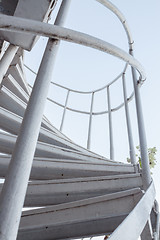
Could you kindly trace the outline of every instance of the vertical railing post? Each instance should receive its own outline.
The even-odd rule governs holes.
[[[17,52],[19,47],[14,45],[10,44],[3,56],[1,60],[0,61],[0,85],[2,82],[3,78],[7,72],[8,69],[12,61],[15,56],[15,55]]]
[[[64,108],[63,113],[63,114],[60,127],[60,131],[62,131],[64,122],[65,114],[66,114],[66,110],[68,102],[68,101],[70,90],[68,90],[67,94]]]
[[[108,85],[107,89],[107,93],[108,105],[108,111],[109,127],[109,132],[110,148],[110,159],[114,160],[114,150],[113,137],[113,133],[112,118],[111,105],[110,94],[110,90]]]
[[[14,150],[7,174],[7,175],[0,197],[0,240],[16,240],[21,214],[29,178],[38,137],[45,104],[52,75],[53,67],[55,60],[59,44],[59,40],[49,39],[46,48],[38,73],[30,98],[23,120],[20,131]],[[57,25],[61,24],[64,20],[66,13],[70,0],[63,0],[56,22]]]
[[[89,123],[88,134],[87,145],[87,149],[90,149],[91,141],[91,131],[92,123],[93,111],[94,97],[94,93],[93,91],[91,99],[90,114]]]
[[[125,73],[123,73],[122,78],[123,91],[124,101],[125,110],[126,120],[127,127],[128,137],[129,144],[130,156],[131,162],[132,164],[136,164],[136,159],[134,146],[133,139],[131,124],[129,112],[127,97],[126,83],[125,80]]]
[[[140,93],[140,91],[138,83],[136,74],[136,70],[132,67],[131,68],[133,80],[134,89],[135,93],[135,98],[137,117],[138,127],[140,146],[141,157],[142,169],[142,176],[144,188],[146,190],[151,182],[151,177],[149,165],[148,154],[147,144],[144,123],[142,108]],[[132,52],[129,54],[133,55]]]

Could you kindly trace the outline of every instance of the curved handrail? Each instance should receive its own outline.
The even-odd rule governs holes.
[[[110,237],[109,239],[112,240],[133,240],[138,239],[138,238],[143,230],[149,218],[154,202],[155,196],[155,190],[153,182],[152,182],[143,196],[138,203],[130,213],[119,226],[113,233]],[[126,230],[127,228],[127,232]]]
[[[145,79],[145,74],[143,68],[139,62],[131,55],[127,53],[119,48],[111,44],[99,39],[83,33],[60,27],[37,22],[8,16],[0,16],[1,24],[0,22],[1,29],[5,29],[9,31],[27,32],[45,36],[56,39],[59,39],[67,41],[72,42],[86,46],[97,49],[117,57],[126,62],[126,66],[129,64],[134,72],[136,68],[140,75],[140,80],[138,84],[143,82]],[[110,239],[113,240],[119,239],[128,240],[128,239],[133,240],[139,237],[145,226],[150,214],[153,204],[155,197],[155,191],[153,181],[149,186],[148,181],[144,182],[144,187],[148,188],[146,192],[136,206],[131,212],[128,216],[116,230],[112,235]],[[99,2],[105,4],[111,8],[113,12],[117,14],[122,22],[128,34],[128,26],[126,25],[126,21],[121,14],[116,12],[116,10],[110,2],[103,0],[99,0]],[[111,109],[109,97],[108,98],[108,111],[106,111],[111,118],[111,111],[117,110],[123,106],[127,102],[131,99],[124,96],[124,103],[120,104],[117,108]],[[100,91],[107,88],[108,94],[107,96],[109,96],[109,86],[119,79],[123,75],[123,81],[125,70],[118,78],[117,78],[103,88],[98,89],[95,91]],[[93,103],[94,91],[92,91],[92,98],[90,110],[89,114],[91,119],[94,114],[93,109]],[[129,39],[130,44],[130,51],[132,51],[132,46],[133,42],[130,42],[131,39]],[[65,104],[62,108],[67,109],[67,99]],[[141,120],[142,119],[140,127],[143,125],[142,115],[140,115]],[[142,138],[146,138],[143,130],[142,132]],[[143,179],[144,177],[145,167],[142,171]],[[42,93],[45,87],[41,87],[41,91]],[[137,84],[137,80],[135,76],[135,85]],[[91,129],[91,125],[89,122],[89,129]],[[158,227],[156,227],[156,231],[159,231]],[[157,234],[155,234],[155,239],[157,239]],[[43,100],[47,99],[44,95]],[[141,112],[141,108],[139,108],[139,113]],[[133,221],[135,226],[133,229]],[[90,145],[89,140],[87,145]],[[83,110],[79,112],[84,113]],[[104,112],[100,112],[101,115]],[[147,160],[143,164],[146,164]],[[128,231],[125,231],[127,227]],[[137,105],[140,104],[138,101]],[[88,137],[90,134],[88,132]],[[28,127],[25,128],[28,130]],[[88,139],[90,140],[90,136]],[[48,83],[49,86],[49,80]]]
[[[84,111],[76,109],[74,109],[70,107],[66,107],[67,110],[78,113],[85,114],[89,115],[91,113],[88,111]],[[47,100],[63,108],[66,106],[48,97]],[[108,110],[104,110],[106,111],[96,112],[92,112],[92,115],[100,115],[107,114],[108,112]],[[111,109],[112,112],[114,112],[118,110],[124,106],[124,102],[122,103],[116,107]],[[129,102],[133,99],[134,95],[134,94],[133,92],[127,100]]]
[[[0,15],[0,29],[8,31],[12,31],[26,33],[31,33],[44,36],[55,39],[55,43],[58,40],[62,40],[75,43],[105,52],[120,59],[124,61],[131,66],[134,83],[135,96],[136,102],[136,107],[138,123],[138,128],[140,143],[141,152],[141,156],[143,164],[143,168],[142,170],[144,181],[145,187],[147,187],[151,180],[149,169],[148,159],[147,152],[147,147],[143,120],[143,116],[141,106],[139,91],[137,86],[137,82],[136,69],[140,75],[138,83],[142,83],[146,78],[144,70],[142,66],[132,55],[113,45],[107,42],[84,33],[57,26],[54,26],[50,24],[42,23],[37,21],[8,16]],[[111,123],[110,126],[110,135],[112,135],[111,132]],[[111,107],[109,113],[111,116]],[[132,51],[129,52],[132,53]]]
[[[104,86],[103,88],[99,89],[96,91],[93,90],[93,91],[86,92],[74,90],[67,87],[65,87],[59,84],[52,82],[50,82],[54,85],[64,89],[70,92],[78,93],[83,94],[92,94],[97,92],[103,90],[109,86],[111,85],[109,84]],[[91,113],[88,111],[84,111],[76,109],[74,109],[70,107],[67,106],[66,109],[73,112],[89,115]],[[47,100],[63,108],[65,108],[65,105],[58,102],[48,97],[47,96]],[[124,102],[123,102],[117,106],[113,108],[111,108],[111,111],[114,112],[118,110],[124,106]],[[108,112],[108,110],[104,110],[106,111],[96,112],[92,112],[92,115],[100,115],[107,114]],[[134,97],[134,93],[133,91],[127,99],[128,104],[133,98]],[[31,70],[27,65],[23,65],[30,70]],[[118,79],[120,78],[116,78],[114,82],[112,82],[112,84]],[[29,83],[29,86],[32,90],[32,87]],[[36,74],[35,72],[34,74]]]
[[[20,18],[16,17],[6,16],[2,15],[4,16],[0,16],[0,27],[1,31],[2,29],[7,31],[26,32],[48,37],[75,43],[93,48],[109,54],[121,59],[133,67],[139,72],[140,76],[139,82],[143,82],[146,78],[145,72],[141,64],[131,55],[116,46],[113,45],[107,42],[89,35],[76,31],[61,27],[36,21],[25,19]]]
[[[104,85],[103,87],[90,91],[81,91],[74,89],[72,89],[68,87],[62,85],[55,82],[51,81],[51,84],[55,85],[59,87],[69,91],[72,92],[82,94],[92,94],[93,92],[95,93],[100,91],[111,85],[115,82],[121,77],[122,77],[123,74],[126,70],[128,65],[127,63],[123,71],[116,77],[110,82],[109,83]],[[35,75],[36,75],[38,74],[29,67],[25,64],[24,65],[25,67]]]
[[[122,77],[123,74],[126,68],[125,68],[123,72],[122,72],[115,78],[109,83],[100,88],[90,91],[81,91],[69,88],[61,85],[52,81],[51,84],[55,85],[62,88],[70,91],[75,93],[84,94],[90,94],[95,93],[101,91],[111,85],[115,82],[121,77]]]
[[[110,10],[116,15],[121,22],[124,28],[128,39],[129,47],[129,53],[132,52],[133,52],[133,46],[134,40],[133,42],[132,36],[130,31],[129,26],[125,17],[122,13],[114,4],[107,0],[95,0],[98,2],[109,9]],[[111,81],[110,86],[112,83],[113,82],[123,74],[123,72],[125,72],[127,67],[127,63],[124,69],[115,79],[115,80]],[[72,89],[72,91],[80,93],[90,93],[92,92],[77,91]],[[94,92],[102,90],[102,88],[105,88],[106,84],[104,87],[91,91]],[[32,73],[36,74],[32,69],[25,65]],[[71,89],[64,87],[65,89],[70,90],[71,90]],[[56,84],[55,82],[54,84]],[[63,87],[62,85],[61,87]]]
[[[133,41],[131,33],[127,22],[125,17],[117,7],[109,1],[107,0],[95,0],[97,1],[102,4],[102,5],[106,7],[114,13],[118,18],[121,22],[126,32],[128,40],[129,46],[129,51],[133,51],[133,45],[134,41]]]

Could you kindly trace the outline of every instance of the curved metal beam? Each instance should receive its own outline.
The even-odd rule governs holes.
[[[121,22],[124,28],[127,35],[129,46],[129,48],[132,52],[133,48],[133,45],[134,41],[133,41],[131,33],[127,22],[126,19],[119,9],[113,4],[110,1],[106,0],[95,0],[97,1],[102,4],[102,5],[106,7],[114,13],[118,18]]]
[[[144,81],[146,78],[145,72],[141,64],[132,56],[123,50],[107,42],[89,35],[76,31],[68,29],[58,26],[54,26],[50,24],[43,23],[36,21],[9,16],[5,15],[1,15],[0,18],[0,29],[7,30],[7,31],[24,32],[32,33],[56,39],[60,39],[68,42],[72,42],[99,50],[121,59],[133,67],[139,72],[140,76],[140,81]]]

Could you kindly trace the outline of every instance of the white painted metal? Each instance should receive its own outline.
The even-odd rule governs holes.
[[[140,174],[128,174],[124,175],[108,176],[98,177],[76,178],[61,180],[43,181],[37,182],[39,181],[29,183],[25,202],[25,206],[43,206],[50,205],[59,204],[67,202],[71,202],[79,200],[107,194],[116,192],[120,190],[122,191],[132,189],[130,188],[142,187],[142,180]]]
[[[160,226],[159,227],[160,223],[159,225],[160,218],[159,209],[159,205],[157,201],[158,200],[155,200],[154,205],[153,211],[154,211],[156,215],[156,219],[155,226],[153,232],[153,236],[154,240],[159,240]]]
[[[4,86],[1,88],[0,95],[0,106],[9,111],[23,118],[24,114],[26,107],[26,103],[25,103],[13,93]],[[64,138],[69,140],[66,136],[57,130],[43,115],[42,124],[42,126],[47,129],[51,131],[52,131],[58,135],[63,137]]]
[[[125,110],[126,118],[126,122],[128,135],[128,139],[130,152],[130,156],[131,162],[132,164],[136,164],[136,156],[134,146],[132,133],[131,124],[129,112],[127,97],[127,93],[125,79],[125,72],[122,76],[123,93],[124,97]]]
[[[87,145],[87,149],[90,149],[91,139],[91,135],[92,121],[93,106],[94,102],[94,93],[93,91],[91,99],[90,114],[89,121],[88,134]]]
[[[51,79],[57,46],[57,40],[49,40],[41,63],[39,70],[32,92],[25,114],[22,124],[20,132],[14,150],[6,179],[0,197],[0,204],[1,208],[0,215],[0,239],[16,239],[22,209],[32,164],[33,158],[42,118],[46,97],[47,99],[48,90]]]
[[[110,159],[114,160],[114,148],[113,137],[113,133],[112,118],[111,106],[110,91],[109,86],[107,87],[107,91],[108,107],[108,112],[109,128],[109,138],[110,142],[109,140],[110,146]]]
[[[89,154],[73,150],[65,148],[64,148],[38,141],[37,144],[36,148],[35,153],[34,155],[37,157],[43,157],[61,159],[65,158],[66,159],[71,159],[80,160],[84,162],[87,161],[95,163],[96,162],[103,163],[118,164],[118,162],[115,163],[115,162],[106,158],[98,157],[97,155],[93,156]],[[15,145],[17,137],[13,135],[6,133],[0,132],[0,151],[5,154],[12,154],[13,150],[15,147]],[[119,163],[119,164],[124,165],[123,163]]]
[[[62,131],[64,122],[65,115],[68,101],[70,91],[68,90],[65,103],[63,114],[61,123],[60,127],[60,131]]]
[[[25,108],[26,108],[26,104],[19,98],[7,88],[4,86],[2,86],[0,93],[0,106],[8,110],[9,111],[13,112],[13,113],[18,115],[22,117],[24,116]]]
[[[8,69],[15,55],[18,50],[18,47],[13,45],[10,45],[8,48],[0,61],[0,85],[2,82],[3,78],[7,72]]]
[[[36,33],[37,34],[56,39],[60,39],[66,41],[77,43],[86,46],[105,52],[121,59],[126,62],[130,65],[137,69],[140,75],[140,81],[144,81],[146,78],[145,72],[141,64],[134,58],[129,54],[117,47],[100,39],[91,36],[87,34],[82,33],[72,30],[68,29],[58,26],[53,26],[49,24],[42,23],[35,21],[21,19],[16,17],[5,16],[1,17],[0,15],[0,29],[4,29],[9,31],[26,32]]]
[[[126,65],[122,73],[121,73],[113,80],[106,85],[98,89],[94,89],[93,91],[79,91],[74,89],[68,88],[57,83],[53,82],[51,82],[53,85],[58,86],[58,87],[66,90],[70,92],[84,94],[91,94],[99,92],[105,89],[113,84],[121,78],[126,71],[127,69],[128,64],[126,64]],[[68,107],[66,107],[67,110],[79,113],[84,114],[90,115],[90,112],[75,109]],[[63,108],[65,108],[65,105],[62,104],[48,97],[47,100]],[[108,113],[108,109],[105,110],[107,111],[100,111],[102,112],[94,111],[93,110],[92,115],[96,116],[99,115],[106,114]],[[124,106],[124,105],[123,101],[122,103],[115,107],[111,109],[113,113],[114,112],[118,110]],[[133,99],[134,93],[134,92],[128,97],[127,98],[127,102],[129,102]],[[26,65],[25,66],[26,68],[36,75],[38,75],[35,72]]]
[[[151,184],[146,192],[142,198],[129,215],[115,231],[110,238],[112,240],[118,240],[116,239],[123,240],[129,240],[127,239],[133,240],[138,239],[142,231],[146,224],[148,219],[151,212],[155,197],[155,192],[154,185],[152,182]],[[127,228],[127,232],[126,230]]]
[[[13,11],[13,15],[22,18],[29,19],[33,19],[39,21],[47,22],[49,19],[50,13],[53,9],[55,5],[56,1],[54,0],[33,0],[35,1],[30,0],[24,1],[26,0],[18,0],[17,3],[17,5],[14,12]],[[1,39],[5,39],[7,41],[12,43],[12,44],[20,46],[24,48],[24,49],[31,50],[35,43],[37,39],[37,36],[32,34],[18,34],[14,32],[9,33],[5,31],[1,31],[0,33]],[[11,6],[13,5],[11,4],[10,4]]]
[[[26,93],[23,89],[11,75],[7,75],[9,76],[5,77],[2,83],[2,85],[4,85],[6,87],[13,93],[17,96],[23,101],[26,103],[28,102],[29,98],[28,94],[26,94]]]
[[[153,232],[151,224],[150,218],[149,218],[140,236],[141,236],[141,240],[148,240],[152,239],[153,235]]]
[[[29,93],[29,88],[27,83],[24,78],[22,71],[19,65],[20,64],[14,64],[8,69],[8,73],[12,75],[16,80],[19,84],[24,90],[28,95]]]
[[[65,108],[70,111],[79,113],[88,115],[91,113],[88,111],[89,112],[85,111],[79,110],[68,107]],[[48,97],[47,100],[63,108],[66,106]],[[107,114],[108,112],[108,110],[104,111],[98,112],[100,111],[95,112],[93,111],[92,115],[96,116],[98,115]],[[111,109],[113,113],[114,112],[118,110],[124,106],[124,103],[119,104],[117,107]],[[134,93],[132,93],[127,99],[128,103],[129,102],[133,99]],[[82,92],[85,94],[90,94],[87,92]],[[70,89],[70,91],[77,92],[75,91]],[[106,88],[111,85],[106,85],[108,86],[104,88]],[[95,91],[90,92],[92,93]],[[55,85],[57,85],[56,83]]]
[[[134,189],[120,192],[78,201],[67,203],[45,208],[40,209],[36,210],[27,211],[23,213],[20,226],[20,230],[18,238],[24,240],[30,238],[31,240],[36,239],[41,239],[45,240],[50,239],[65,239],[69,238],[91,236],[94,234],[96,235],[102,233],[110,233],[124,218],[134,207],[142,195],[140,189]]]
[[[61,179],[72,178],[83,177],[104,176],[112,175],[129,174],[135,173],[135,167],[128,164],[113,164],[105,162],[106,163],[99,163],[99,161],[95,162],[95,163],[84,161],[79,160],[63,159],[39,158],[35,157],[33,163],[33,165],[30,176],[31,180],[42,180]],[[8,166],[10,162],[11,157],[7,155],[7,156],[1,156],[0,159],[0,177],[5,178]]]
[[[97,0],[103,5],[112,11],[120,20],[127,34],[129,46],[129,54],[115,46],[106,42],[88,35],[64,28],[25,19],[2,15],[0,17],[0,28],[9,36],[30,36],[42,35],[55,39],[49,39],[47,46],[30,99],[28,104],[30,91],[24,75],[22,54],[23,50],[19,49],[14,56],[15,47],[10,46],[0,62],[0,68],[5,76],[0,93],[0,128],[8,133],[0,132],[0,157],[0,177],[6,178],[0,199],[0,240],[15,240],[19,221],[30,171],[31,171],[30,179],[35,181],[29,183],[25,202],[26,206],[43,206],[43,209],[27,211],[22,216],[19,234],[17,239],[30,240],[68,239],[103,234],[110,234],[114,231],[110,239],[120,240],[137,239],[141,235],[142,240],[151,240],[153,235],[154,240],[159,240],[159,212],[157,203],[153,206],[155,196],[154,187],[151,181],[147,156],[147,149],[140,97],[139,88],[145,79],[145,74],[141,65],[133,56],[133,42],[127,22],[122,13],[108,0]],[[51,83],[68,90],[65,105],[60,104],[52,99],[48,99],[63,108],[63,115],[60,129],[62,130],[66,110],[82,113],[90,116],[88,132],[88,149],[90,145],[92,115],[108,114],[110,129],[110,155],[113,160],[113,141],[111,113],[125,107],[129,141],[132,164],[125,164],[107,159],[77,145],[55,128],[43,114],[43,107],[46,97],[54,61],[59,44],[59,39],[91,47],[115,56],[126,62],[124,69],[116,78],[103,87],[92,91],[84,92],[63,87],[56,83]],[[133,97],[135,93],[142,162],[142,176],[138,173],[139,169],[135,164],[134,151],[128,107],[128,103]],[[67,107],[69,92],[92,94],[90,111],[82,111]],[[113,108],[111,107],[109,87],[116,82],[122,80],[124,95],[124,102]],[[105,89],[108,93],[108,110],[93,113],[93,100],[95,93]],[[129,65],[131,66],[134,83],[134,91],[128,98],[126,90],[124,77]],[[55,25],[62,25],[64,21],[64,16],[71,0],[63,0]],[[20,0],[18,4],[35,4],[38,2]],[[21,131],[15,148],[16,137],[19,131]],[[138,81],[136,75],[136,69],[140,76]],[[36,146],[38,135],[40,128],[39,141]],[[45,207],[51,204],[59,204],[51,207]],[[9,172],[7,175],[7,168],[10,163]],[[14,148],[14,153],[11,161],[11,155]],[[33,15],[31,11],[25,14]],[[46,3],[51,5],[54,1]],[[27,41],[22,45],[30,43]],[[33,44],[27,46],[31,48]],[[33,165],[31,170],[32,160]]]
[[[72,142],[71,141],[61,137],[56,134],[52,131],[49,130],[42,127],[41,127],[38,139],[39,139],[39,141],[54,145],[59,147],[66,148],[78,151],[80,151],[94,157],[100,157],[98,154],[93,153]],[[20,117],[13,113],[5,109],[0,107],[0,128],[3,130],[15,135],[18,135],[22,121],[22,117]],[[101,158],[105,158],[103,157],[101,157]]]
[[[141,159],[142,166],[142,170],[143,174],[142,173],[144,188],[146,190],[151,182],[151,177],[149,165],[148,152],[146,136],[144,124],[142,107],[140,94],[139,89],[139,87],[137,83],[137,79],[136,72],[134,68],[132,68],[132,72],[133,80],[135,95],[136,109],[137,113],[138,129],[140,145]]]
[[[129,27],[125,17],[124,16],[116,6],[109,1],[107,0],[96,0],[99,2],[109,9],[118,17],[122,24],[122,25],[124,28],[125,29],[128,40],[129,48],[131,50],[133,49],[133,45],[134,41],[133,41]]]

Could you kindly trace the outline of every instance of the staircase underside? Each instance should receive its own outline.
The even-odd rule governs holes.
[[[66,239],[107,234],[112,233],[131,211],[139,200],[143,195],[142,189],[142,179],[137,167],[130,164],[126,164],[110,160],[96,154],[74,143],[53,126],[45,117],[43,117],[38,140],[26,196],[24,206],[27,207],[41,207],[43,208],[23,212],[18,237],[18,239],[41,239],[45,240],[54,239]],[[3,131],[0,132],[0,177],[5,178],[19,132],[29,97],[30,91],[25,80],[21,60],[20,62],[21,54],[13,61],[3,82],[0,93],[0,127]],[[0,191],[4,185],[1,183]]]
[[[43,115],[29,180],[24,204],[24,208],[30,208],[30,210],[23,209],[18,234],[17,240],[51,240],[79,238],[113,234],[110,240],[118,240],[116,233],[121,225],[127,231],[125,223],[127,218],[132,223],[132,215],[134,215],[134,210],[142,208],[146,215],[147,220],[152,209],[152,220],[151,225],[156,225],[155,211],[151,208],[154,200],[154,190],[152,183],[147,194],[145,193],[141,171],[139,165],[119,162],[108,159],[82,147],[72,141],[59,130]],[[0,92],[0,178],[4,180],[7,176],[7,172],[13,155],[18,135],[22,131],[21,126],[30,97],[32,89],[29,86],[26,80],[23,62],[23,52],[20,47],[12,61],[9,68],[2,81]],[[147,223],[143,221],[144,229],[141,235],[141,240],[151,240],[152,236],[150,228],[150,220]],[[137,235],[131,234],[130,238],[123,239],[134,240]],[[3,194],[3,183],[0,183],[0,190]],[[146,205],[149,200],[151,205]],[[2,45],[0,40],[0,50]]]

